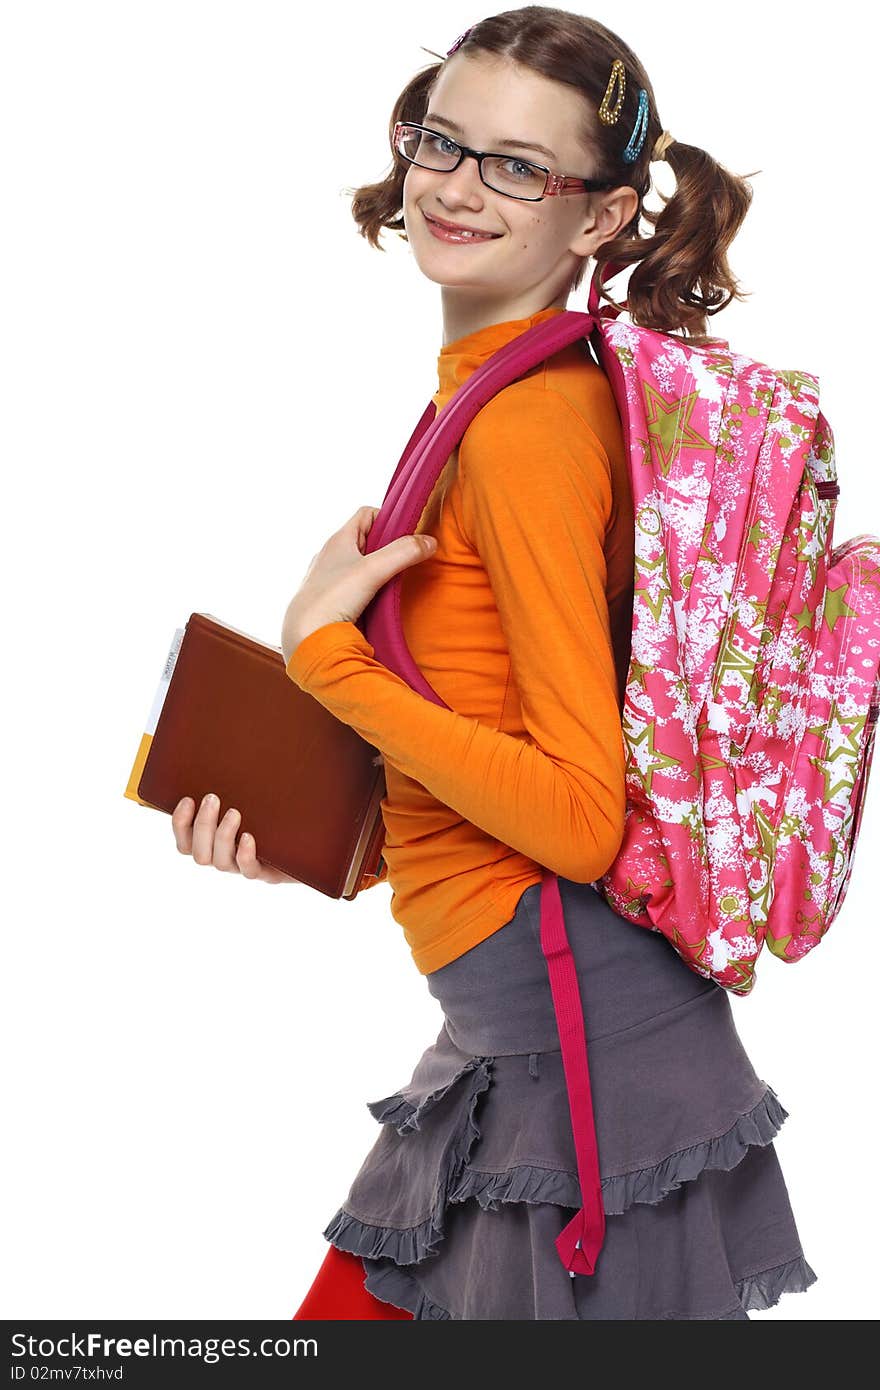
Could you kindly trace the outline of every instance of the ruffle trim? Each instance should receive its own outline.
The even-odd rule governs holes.
[[[802,1254],[790,1261],[770,1269],[756,1273],[736,1282],[737,1292],[744,1308],[760,1310],[774,1306],[785,1292],[805,1292],[819,1278]]]
[[[472,1090],[471,1103],[468,1109],[468,1119],[472,1115],[476,1095],[487,1088],[491,1080],[491,1057],[472,1056],[450,1078],[423,1097],[416,1106],[407,1100],[403,1092],[399,1091],[381,1100],[367,1103],[367,1108],[376,1120],[384,1124],[391,1124],[401,1136],[421,1128],[421,1120],[468,1072],[475,1071],[483,1080],[483,1084],[479,1084]],[[471,1141],[479,1135],[479,1131],[475,1125]]]
[[[634,1203],[656,1204],[685,1182],[694,1180],[705,1168],[730,1170],[741,1161],[749,1147],[753,1145],[765,1146],[772,1141],[789,1114],[770,1084],[758,1102],[750,1111],[739,1116],[731,1128],[720,1135],[680,1150],[654,1165],[637,1171],[602,1179],[603,1206],[607,1215],[621,1214]]]
[[[803,1292],[816,1282],[817,1276],[804,1257],[801,1255],[785,1263],[734,1281],[739,1305],[737,1309],[699,1320],[743,1320],[749,1310],[763,1310],[774,1306],[785,1293]],[[368,1271],[364,1287],[377,1298],[413,1314],[414,1320],[451,1320],[453,1315],[429,1297],[410,1274],[391,1263]],[[669,1314],[665,1320],[675,1320],[676,1314]]]
[[[420,1121],[425,1112],[440,1100],[462,1076],[471,1073],[466,1095],[464,1123],[451,1142],[443,1172],[437,1184],[432,1212],[424,1221],[413,1227],[395,1228],[365,1224],[341,1208],[323,1233],[325,1238],[341,1249],[373,1258],[390,1257],[398,1264],[416,1263],[431,1255],[443,1237],[445,1212],[456,1179],[466,1163],[474,1142],[481,1134],[474,1115],[477,1099],[491,1084],[491,1059],[478,1057],[471,1059],[451,1080],[428,1095],[417,1107],[397,1094],[383,1101],[368,1103],[376,1118],[395,1125],[401,1135],[420,1126]]]
[[[421,1118],[466,1072],[472,1072],[462,1129],[454,1138],[437,1189],[432,1212],[423,1222],[408,1228],[369,1225],[341,1207],[322,1234],[339,1248],[373,1259],[389,1258],[399,1265],[415,1264],[432,1255],[443,1236],[445,1205],[475,1198],[484,1209],[496,1210],[501,1202],[552,1203],[577,1210],[582,1204],[577,1173],[528,1165],[519,1165],[501,1172],[482,1172],[467,1165],[470,1152],[481,1131],[473,1116],[478,1097],[491,1083],[491,1058],[474,1058],[450,1081],[430,1094],[416,1107],[398,1094],[370,1104],[371,1111],[381,1122],[394,1124],[400,1134],[419,1128]],[[603,1205],[607,1215],[620,1215],[635,1203],[655,1204],[708,1168],[730,1170],[741,1161],[750,1145],[766,1145],[772,1141],[788,1114],[770,1084],[757,1104],[722,1134],[683,1149],[646,1168],[601,1179]]]
[[[395,1265],[390,1264],[371,1270],[366,1274],[364,1285],[366,1290],[382,1301],[411,1313],[414,1320],[452,1320],[452,1314],[429,1297],[413,1277]]]

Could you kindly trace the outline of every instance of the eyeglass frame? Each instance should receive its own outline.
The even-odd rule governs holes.
[[[484,177],[482,163],[485,158],[514,159],[518,157],[511,153],[481,152],[468,147],[444,132],[414,122],[396,121],[391,138],[392,152],[414,167],[425,168],[431,172],[450,173],[459,167],[466,156],[476,158],[481,182],[492,191],[519,201],[541,201],[544,197],[606,190],[620,185],[613,181],[606,182],[575,176],[566,176],[525,157],[519,161],[545,174],[545,187],[541,194],[534,198],[505,192],[488,183]],[[446,170],[440,170],[421,164],[405,155],[396,147],[401,132],[406,129],[419,130],[446,140],[458,148],[459,156],[455,164]]]

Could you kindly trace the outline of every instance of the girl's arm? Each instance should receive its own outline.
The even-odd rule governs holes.
[[[611,510],[611,476],[607,454],[595,434],[566,398],[534,378],[524,378],[493,397],[470,424],[459,447],[462,523],[488,574],[510,655],[511,676],[519,695],[527,737],[523,739],[428,701],[374,657],[373,648],[353,622],[336,621],[314,630],[290,653],[287,675],[383,753],[386,760],[494,838],[572,881],[593,882],[610,866],[622,842],[625,813],[625,759],[605,585],[604,536]]]

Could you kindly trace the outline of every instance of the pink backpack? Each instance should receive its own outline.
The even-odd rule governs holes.
[[[594,884],[618,915],[666,936],[688,966],[736,995],[750,992],[762,943],[783,961],[798,961],[822,938],[844,902],[861,821],[880,704],[880,538],[864,534],[831,549],[838,487],[831,430],[819,408],[817,378],[802,370],[782,371],[732,352],[721,338],[703,346],[622,321],[613,307],[600,313],[594,281],[587,314],[566,310],[508,342],[470,376],[438,414],[431,400],[406,447],[367,540],[369,552],[415,530],[439,474],[475,414],[496,392],[578,337],[586,337],[613,388],[627,451],[636,525],[632,647],[621,721],[627,764],[627,811],[622,845],[609,870]],[[569,1272],[592,1274],[605,1229],[581,1001],[555,874],[544,869],[541,899],[541,932],[560,1037],[584,1206],[556,1240],[559,1255]],[[434,703],[446,706],[414,663],[402,633],[399,574],[383,587],[361,617],[362,628],[378,659]]]

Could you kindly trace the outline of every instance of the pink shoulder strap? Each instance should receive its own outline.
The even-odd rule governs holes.
[[[433,400],[428,404],[401,457],[367,540],[368,552],[414,531],[442,468],[480,408],[502,388],[579,337],[588,336],[595,324],[592,314],[566,311],[533,327],[497,351],[473,373],[438,414]],[[563,1061],[583,1206],[556,1239],[557,1252],[570,1274],[593,1274],[606,1228],[593,1112],[583,1011],[575,964],[568,942],[557,875],[544,868],[541,895],[541,947],[546,960]],[[406,680],[411,687],[434,703],[449,708],[420,672],[406,644],[400,616],[400,574],[382,587],[358,621],[378,660]]]

